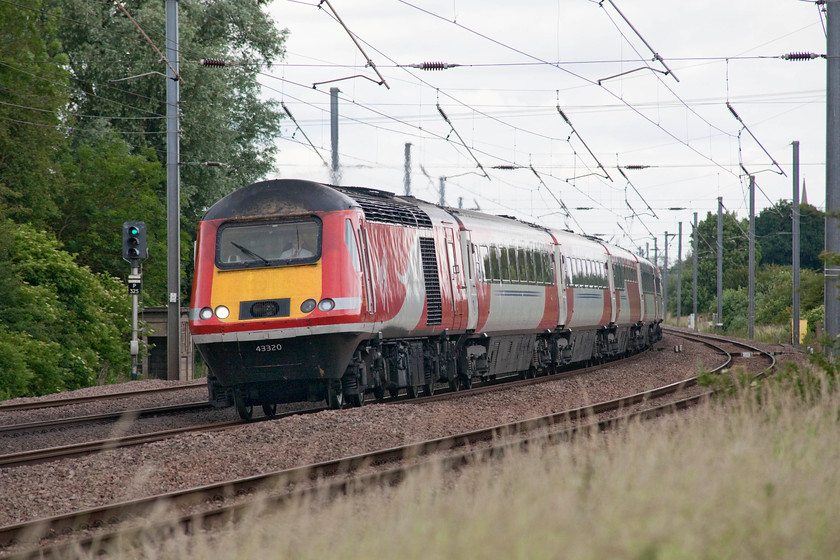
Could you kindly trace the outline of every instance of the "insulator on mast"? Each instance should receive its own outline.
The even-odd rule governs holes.
[[[226,61],[221,59],[201,59],[199,63],[203,66],[218,67],[232,66],[232,63]]]
[[[790,61],[800,61],[811,60],[825,56],[814,53],[803,53],[795,52],[793,53],[789,53],[781,56],[782,59]]]

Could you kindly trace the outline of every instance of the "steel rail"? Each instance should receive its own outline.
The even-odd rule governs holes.
[[[233,421],[219,424],[210,424],[183,429],[179,428],[145,434],[85,442],[63,446],[18,452],[0,456],[0,467],[16,466],[39,463],[49,460],[84,455],[117,448],[149,443],[188,432],[226,429],[242,425],[246,421]],[[477,387],[464,390],[445,389],[439,393],[413,398],[403,395],[386,399],[382,404],[421,404],[479,395],[490,391],[528,386],[591,372],[614,365],[631,363],[645,354],[642,352],[623,359],[535,378],[510,380],[514,375],[502,377],[497,380],[487,380]],[[131,418],[131,413],[154,414],[158,409],[120,412],[61,420],[18,425],[0,426],[0,435],[28,432],[38,428],[60,429],[63,423],[71,424],[102,419]],[[304,414],[322,411],[325,407],[316,407],[311,409],[281,414],[271,417],[261,417],[253,419],[250,423],[281,418],[297,414]],[[196,408],[209,407],[209,403],[194,403]],[[177,410],[179,405],[174,405],[171,410]],[[162,407],[161,411],[166,412],[168,407]]]
[[[40,401],[36,401],[21,403],[10,403],[0,404],[0,412],[9,411],[28,410],[72,405],[95,401],[134,397],[140,395],[171,392],[175,391],[184,390],[206,386],[206,381],[203,380],[199,383],[193,383],[161,388],[126,391],[104,395],[61,398]]]
[[[43,433],[62,430],[72,425],[101,421],[128,419],[172,413],[174,412],[200,410],[213,407],[208,401],[196,402],[143,409],[139,409],[58,419],[17,424],[0,425],[0,437],[16,436],[21,434],[39,431]]]
[[[72,457],[154,442],[187,433],[219,431],[239,426],[245,425],[247,421],[237,420],[185,427],[140,434],[73,444],[63,446],[18,452],[4,455],[0,455],[0,467],[8,467],[35,464],[55,459]],[[324,407],[313,408],[278,414],[272,417],[264,417],[257,419],[252,422],[268,421],[296,415],[313,413],[323,411]]]

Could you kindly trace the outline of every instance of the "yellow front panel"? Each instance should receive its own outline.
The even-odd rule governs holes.
[[[225,322],[237,321],[240,301],[270,300],[290,298],[290,318],[301,318],[307,316],[300,311],[300,304],[307,299],[321,300],[322,290],[322,273],[321,260],[313,264],[268,268],[221,271],[214,267],[211,304],[214,309],[219,305],[226,305],[231,311],[231,315]]]

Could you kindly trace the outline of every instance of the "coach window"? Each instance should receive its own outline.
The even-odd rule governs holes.
[[[515,283],[517,279],[516,275],[515,260],[515,252],[507,247],[500,247],[501,257],[501,268],[502,280],[508,282]]]
[[[519,248],[517,252],[518,272],[520,283],[528,283],[530,280],[528,273],[527,260],[527,254],[525,249]]]
[[[500,277],[501,282],[509,282],[510,280],[509,260],[507,248],[503,247],[499,247],[499,255]]]
[[[489,248],[489,260],[490,264],[489,273],[489,278],[493,281],[497,282],[501,279],[500,272],[500,268],[498,248],[492,244]]]
[[[575,286],[575,265],[574,263],[575,259],[570,257],[565,257],[566,279],[566,284],[570,286]]]
[[[488,263],[489,257],[488,251],[486,246],[481,245],[477,247],[478,252],[476,270],[476,280],[480,282],[486,282],[487,279],[486,275],[489,269]]]
[[[536,253],[532,250],[528,250],[526,253],[526,261],[528,269],[528,275],[529,283],[539,283],[540,279],[536,271],[537,271],[535,261]]]
[[[546,284],[555,284],[555,273],[554,260],[552,255],[546,253],[542,255],[543,259],[543,272]],[[557,275],[558,277],[562,275],[560,268],[557,268]],[[561,264],[562,262],[562,255],[561,257]]]

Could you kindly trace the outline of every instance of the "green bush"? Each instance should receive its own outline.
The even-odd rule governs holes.
[[[36,231],[30,226],[7,223],[0,225],[0,257],[5,263],[0,278],[0,379],[3,398],[43,394],[89,386],[96,383],[101,372],[105,370],[110,381],[129,370],[129,355],[126,342],[130,331],[130,304],[124,285],[116,279],[92,273],[88,268],[76,264],[71,254],[64,252],[52,234]]]

